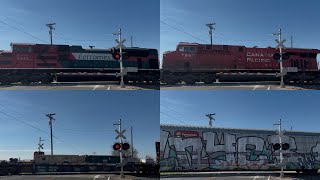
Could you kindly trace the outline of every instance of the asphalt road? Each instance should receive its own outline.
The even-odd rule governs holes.
[[[119,175],[109,174],[81,174],[77,175],[29,175],[9,176],[0,176],[0,180],[118,180],[122,179],[139,180],[154,180],[159,179],[159,177],[155,178],[137,177],[129,175],[126,175],[125,178],[120,178],[120,176]]]
[[[320,178],[320,174],[316,175],[306,175],[298,174],[295,172],[285,172],[285,174],[283,178],[278,177],[280,176],[279,172],[260,172],[253,171],[249,172],[225,172],[195,173],[173,174],[163,175],[162,174],[160,179],[165,180],[232,180],[284,180],[319,180]]]
[[[25,85],[17,84],[1,86],[0,84],[0,90],[155,90],[159,89],[159,85],[155,85],[143,84],[139,85],[135,84],[131,84],[125,85],[125,88],[121,88],[118,82],[101,82],[98,81],[94,82],[68,82],[54,83],[45,85],[37,84]]]
[[[225,83],[220,83],[208,84],[198,83],[194,85],[188,85],[181,83],[182,84],[170,85],[161,85],[160,88],[162,90],[318,90],[320,89],[320,85],[302,85],[298,86],[294,85],[287,85],[286,84],[284,88],[281,88],[278,82],[223,82]]]

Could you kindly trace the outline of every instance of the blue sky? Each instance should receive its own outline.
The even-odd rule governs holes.
[[[207,42],[201,41],[174,29],[160,22],[161,43],[160,48],[161,53],[168,50],[174,50],[178,42],[187,42],[210,43],[208,29],[205,24],[213,21],[217,23],[216,28],[213,34],[213,42],[219,44],[233,44],[249,46],[250,47],[255,46],[264,47],[276,45],[275,38],[269,34],[275,32],[281,27],[283,31],[283,37],[287,39],[286,47],[290,47],[290,36],[293,35],[293,43],[294,47],[305,48],[311,48],[320,49],[320,26],[319,22],[320,16],[319,9],[320,5],[320,1],[316,0],[301,1],[283,0],[259,0],[202,0],[198,1],[190,0],[160,0],[160,20],[174,27],[189,33]],[[280,10],[275,9],[280,8]]]
[[[285,129],[290,130],[292,125],[293,130],[318,132],[320,126],[318,100],[320,97],[320,91],[198,91],[166,91],[162,90],[160,104],[160,124],[167,124],[193,125],[198,126],[208,126],[208,118],[204,115],[211,113],[216,113],[216,120],[213,124],[218,127],[258,129],[273,129],[278,128],[273,126],[281,118]]]
[[[115,1],[109,0],[79,0],[75,1],[55,0],[30,0],[26,1],[16,0],[1,0],[0,13],[0,20],[8,24],[45,41],[50,42],[48,31],[46,24],[53,21],[57,24],[54,33],[53,43],[60,44],[81,45],[87,48],[90,44],[100,48],[109,48],[116,45],[114,39],[117,38],[110,34],[118,31],[120,26],[123,31],[123,37],[127,39],[125,45],[130,46],[130,36],[133,36],[133,46],[153,48],[159,49],[160,40],[159,36],[159,0],[119,0]],[[31,37],[4,24],[0,23],[0,49],[9,49],[12,42],[46,43],[37,39]]]
[[[49,113],[56,113],[56,120],[53,124],[53,131],[55,136],[63,141],[54,139],[54,146],[55,154],[94,154],[92,153],[107,155],[111,154],[112,146],[115,141],[116,134],[113,130],[118,129],[111,124],[118,123],[119,118],[122,118],[123,128],[128,131],[124,134],[130,142],[130,126],[133,126],[134,147],[138,150],[140,158],[145,158],[146,154],[155,157],[155,141],[159,139],[159,91],[103,91],[99,92],[85,91],[0,91],[0,159],[7,159],[11,157],[19,157],[22,159],[32,159],[33,153],[37,149],[37,145],[40,137],[45,140],[44,145],[45,152],[50,154],[50,135],[41,131],[51,132],[48,123],[48,119],[45,115]],[[42,130],[37,130],[26,125],[17,120],[23,121]]]

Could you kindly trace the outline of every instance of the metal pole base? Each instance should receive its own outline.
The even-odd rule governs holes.
[[[125,178],[124,173],[122,171],[120,175],[122,177],[120,178]]]
[[[124,81],[121,81],[120,83],[120,87],[123,88],[125,88]]]

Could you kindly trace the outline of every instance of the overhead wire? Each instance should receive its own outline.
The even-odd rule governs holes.
[[[50,133],[39,128],[28,123],[17,118],[2,111],[0,111],[0,113],[1,113],[15,120],[28,126],[36,130],[40,131],[49,135],[50,135]],[[73,145],[68,143],[69,146],[73,149],[83,154],[82,151],[81,151],[73,146]],[[62,143],[66,143],[65,141],[61,139],[56,136],[53,135],[54,138],[62,142]]]
[[[4,24],[14,29],[27,35],[33,38],[46,43],[50,43],[37,37],[27,32],[13,26],[5,22],[0,20],[0,23]]]
[[[160,112],[160,113],[165,115],[180,122],[186,125],[191,126],[193,126],[180,120],[168,114],[161,111]]]

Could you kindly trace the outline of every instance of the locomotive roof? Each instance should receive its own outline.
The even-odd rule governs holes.
[[[272,133],[276,134],[275,130],[273,129],[250,129],[232,128],[215,127],[199,126],[191,126],[183,125],[165,124],[160,124],[160,127],[163,128],[170,128],[179,130],[183,129],[184,130],[219,130],[232,131],[243,132],[247,131],[261,133]],[[320,132],[315,132],[297,131],[286,131],[285,134],[290,135],[296,135],[298,134],[303,135],[316,136],[320,136]]]
[[[213,46],[225,46],[242,47],[258,49],[266,49],[270,48],[273,49],[276,47],[267,46],[269,47],[256,47],[258,46],[251,47],[247,47],[243,45],[234,45],[218,44],[213,44]],[[185,42],[181,42],[177,45],[180,46],[180,45],[185,46],[211,46],[211,44],[205,44],[193,43]],[[316,49],[308,48],[285,48],[288,49],[293,50],[297,51],[296,50],[300,51],[303,50],[303,51],[308,50],[313,50],[318,52],[319,54],[320,52],[320,50]]]

